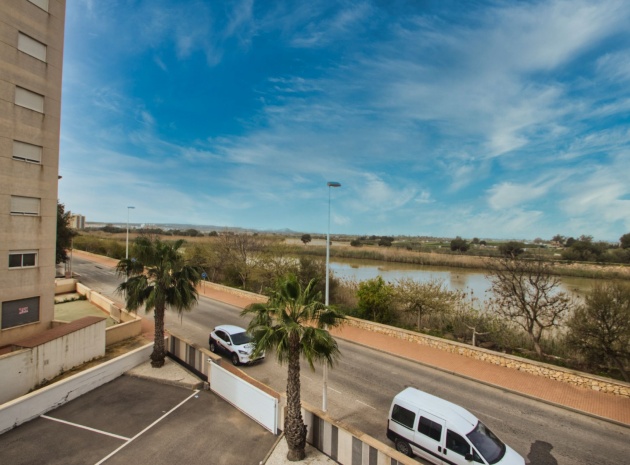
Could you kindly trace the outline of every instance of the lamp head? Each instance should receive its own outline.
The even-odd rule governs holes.
[[[327,186],[330,187],[341,187],[341,184],[338,182],[327,182]]]

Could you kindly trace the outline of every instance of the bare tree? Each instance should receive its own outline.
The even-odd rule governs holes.
[[[568,322],[568,329],[567,342],[579,353],[586,357],[588,361],[596,365],[612,362],[619,371],[626,382],[630,382],[630,374],[626,366],[630,358],[630,285],[618,281],[604,284],[597,284],[586,297],[585,304],[577,309]]]
[[[489,301],[490,306],[501,316],[514,322],[523,328],[529,336],[534,346],[536,352],[540,358],[544,355],[540,343],[544,331],[561,324],[563,318],[572,305],[572,300],[566,293],[559,290],[560,280],[550,273],[549,265],[540,260],[520,260],[505,257],[487,263],[491,273],[487,276],[490,281],[492,296]]]
[[[227,272],[236,275],[243,289],[247,289],[250,277],[257,264],[257,259],[258,255],[264,248],[264,244],[262,240],[256,236],[247,234],[227,234],[220,236],[219,245],[219,252],[220,260]]]
[[[453,309],[455,304],[461,299],[461,295],[457,292],[448,290],[442,280],[432,280],[428,282],[419,282],[409,278],[404,278],[397,281],[394,290],[394,298],[396,303],[401,307],[404,312],[411,314],[416,317],[416,322],[417,330],[420,331],[422,318],[430,314],[441,313],[445,313]]]

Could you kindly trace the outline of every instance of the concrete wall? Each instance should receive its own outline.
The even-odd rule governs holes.
[[[76,283],[75,288],[71,292],[75,291],[81,295],[85,296],[89,302],[97,306],[110,314],[110,316],[119,324],[117,324],[106,329],[106,345],[108,346],[126,339],[140,335],[142,332],[141,321],[141,317],[117,306],[114,302],[80,283]]]
[[[141,320],[140,318],[135,318],[129,321],[111,326],[105,330],[106,336],[106,346],[109,346],[118,342],[137,336],[142,333]]]
[[[105,354],[105,319],[94,324],[31,348],[24,349],[0,356],[0,371],[3,379],[9,379],[12,381],[0,383],[0,404],[27,393],[32,389],[45,382],[74,367],[96,358],[101,357]]]
[[[148,359],[153,347],[151,343],[125,355],[109,361],[21,397],[0,405],[0,434],[47,412],[96,388],[114,379]]]
[[[72,278],[59,278],[55,280],[55,295],[75,292],[76,288],[77,280]]]
[[[268,301],[268,297],[263,295],[227,286],[226,286],[208,281],[203,281],[198,287],[202,289],[205,288],[211,289],[215,289],[219,291],[228,293],[248,298],[261,303],[265,303]]]
[[[477,347],[398,328],[349,317],[346,324],[374,332],[387,335],[391,337],[405,340],[482,361],[529,373],[546,378],[580,387],[609,393],[615,395],[626,397],[630,397],[630,384],[624,382],[559,367]]]

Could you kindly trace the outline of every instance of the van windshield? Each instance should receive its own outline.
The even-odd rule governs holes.
[[[477,425],[467,436],[479,453],[486,459],[489,464],[495,464],[503,458],[506,448],[505,444],[492,433],[480,420]]]

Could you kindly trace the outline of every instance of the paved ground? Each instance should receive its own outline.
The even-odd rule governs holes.
[[[263,461],[276,442],[276,437],[216,395],[208,391],[195,391],[182,387],[172,386],[130,376],[122,376],[42,416],[0,436],[0,464],[15,465],[72,465],[99,464],[169,465],[174,464],[255,465]]]

